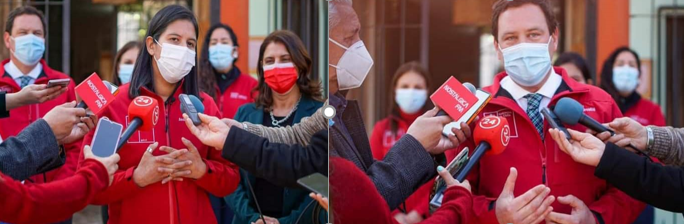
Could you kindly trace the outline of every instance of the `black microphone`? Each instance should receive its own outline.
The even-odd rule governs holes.
[[[554,112],[562,122],[571,125],[581,124],[586,127],[598,133],[609,132],[611,136],[616,135],[614,131],[604,126],[599,122],[583,113],[584,109],[582,105],[578,102],[572,98],[564,97],[559,100],[554,108]],[[650,160],[652,161],[648,154],[641,150],[630,144],[626,146],[632,148],[644,155]]]

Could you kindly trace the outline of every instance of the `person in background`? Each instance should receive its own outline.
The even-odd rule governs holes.
[[[238,59],[238,42],[237,37],[231,27],[227,25],[219,23],[211,27],[207,32],[200,59],[200,90],[209,94],[217,103],[223,118],[233,118],[239,107],[247,103],[254,102],[256,97],[254,90],[257,85],[257,81],[253,78],[241,71],[235,64]]]
[[[142,47],[142,43],[138,41],[130,41],[123,46],[117,53],[115,58],[114,65],[113,78],[112,83],[118,86],[129,83],[132,77],[133,69],[136,62],[137,57],[139,54]]]
[[[298,123],[302,118],[310,116],[324,104],[321,102],[322,90],[319,82],[311,77],[317,77],[311,73],[312,60],[298,36],[290,31],[284,30],[279,30],[268,35],[260,47],[257,71],[259,77],[258,96],[255,103],[243,105],[236,114],[235,120],[240,122],[245,121],[272,127],[281,127],[288,126]],[[248,223],[252,222],[266,224],[293,223],[301,216],[301,223],[318,223],[311,218],[314,212],[305,209],[312,199],[308,197],[309,191],[292,188],[284,188],[276,185],[263,178],[257,178],[246,172],[242,172],[240,186],[233,194],[225,199],[234,210],[235,216],[232,223]],[[261,212],[266,220],[259,219]],[[250,194],[252,186],[254,195]]]
[[[4,44],[10,52],[10,58],[3,61],[0,66],[0,71],[3,75],[0,79],[0,92],[15,93],[33,84],[47,84],[50,80],[71,78],[67,75],[52,69],[48,65],[42,58],[45,51],[46,24],[42,12],[31,6],[21,6],[10,12],[5,25]],[[56,106],[77,100],[74,92],[75,84],[72,79],[66,87],[52,87],[66,89],[64,93],[51,100],[36,104],[23,106],[13,109],[9,117],[0,119],[0,135],[4,138],[15,136],[32,122],[38,120]],[[66,153],[66,159],[63,166],[41,174],[35,175],[25,180],[25,184],[44,183],[66,178],[73,175],[76,170],[77,162],[80,152],[80,142],[76,141],[63,147]]]
[[[638,54],[633,50],[627,47],[620,47],[613,52],[606,60],[601,71],[601,88],[610,94],[618,105],[623,115],[637,121],[643,125],[665,126],[666,122],[659,105],[641,97],[641,96],[636,90],[639,83],[641,73],[640,66],[641,66]]]
[[[593,79],[587,64],[584,58],[580,55],[576,53],[572,52],[565,52],[560,55],[555,61],[554,66],[558,66],[566,70],[568,76],[578,82],[585,84],[593,85],[594,83]]]
[[[638,54],[633,50],[627,47],[620,47],[611,53],[604,63],[601,72],[601,87],[613,97],[624,116],[634,120],[645,126],[651,125],[658,126],[665,126],[666,122],[665,118],[661,110],[660,106],[642,97],[636,90],[637,86],[639,85],[641,73],[641,66]],[[653,223],[654,217],[654,208],[649,205],[641,214],[635,223]]]
[[[202,144],[186,127],[181,112],[180,94],[194,95],[203,100],[206,115],[219,116],[218,108],[210,96],[199,91],[198,84],[196,48],[198,32],[198,23],[192,11],[180,5],[172,5],[162,8],[151,20],[145,38],[144,47],[138,56],[131,82],[119,88],[119,93],[107,108],[101,110],[101,116],[128,127],[128,108],[136,97],[155,99],[159,105],[159,118],[153,129],[148,131],[136,131],[131,138],[126,141],[118,152],[121,158],[119,169],[114,175],[111,186],[106,190],[97,194],[93,200],[94,204],[109,206],[109,223],[216,223],[208,195],[226,196],[237,188],[239,181],[238,167],[222,158],[220,152]],[[84,138],[83,142],[91,142],[94,136],[93,131]]]
[[[427,103],[428,95],[430,91],[430,76],[425,68],[418,62],[415,61],[404,64],[398,68],[393,77],[391,83],[394,91],[390,93],[388,101],[391,102],[390,108],[390,114],[386,118],[379,121],[375,124],[370,140],[371,148],[375,160],[381,160],[386,156],[390,149],[406,132],[415,119],[431,108]],[[403,206],[393,211],[393,215],[410,223],[415,223],[429,216],[428,203],[429,193],[434,182],[429,182],[422,186],[405,201]]]

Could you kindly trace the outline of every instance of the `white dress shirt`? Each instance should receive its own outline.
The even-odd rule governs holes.
[[[556,73],[552,68],[551,73],[549,77],[542,87],[536,92],[542,95],[543,97],[540,103],[540,108],[539,106],[540,113],[543,108],[547,108],[551,100],[557,90],[560,86],[562,82],[562,77]],[[509,75],[500,81],[501,88],[502,88],[509,92],[513,98],[518,104],[521,107],[523,111],[527,112],[527,108],[528,100],[524,96],[531,93],[523,88],[512,80]]]
[[[38,78],[42,71],[42,65],[43,64],[39,63],[27,74],[23,74],[19,69],[13,62],[11,59],[10,62],[6,64],[5,64],[4,68],[7,73],[13,78],[18,85],[21,85],[21,81],[20,77],[24,76],[28,76],[32,77],[32,79],[29,83],[29,85],[34,84],[36,79]]]

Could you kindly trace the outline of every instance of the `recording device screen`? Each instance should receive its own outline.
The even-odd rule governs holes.
[[[115,153],[121,134],[123,127],[122,125],[112,121],[108,120],[106,117],[102,117],[98,122],[96,130],[91,146],[94,155],[101,157],[108,157]]]
[[[319,173],[315,173],[308,176],[301,178],[297,181],[297,183],[306,188],[316,193],[323,195],[324,197],[328,197],[328,178]]]

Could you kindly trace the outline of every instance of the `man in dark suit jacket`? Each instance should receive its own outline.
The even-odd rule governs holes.
[[[61,145],[70,143],[80,139],[94,127],[98,117],[94,115],[86,116],[86,111],[81,108],[74,108],[76,102],[70,102],[54,108],[41,119],[34,122],[17,135],[4,140],[0,145],[0,172],[17,180],[23,180],[33,175],[51,170],[64,164],[65,160],[64,150]],[[0,102],[0,111],[6,113],[0,113],[0,117],[9,113],[7,104]],[[5,99],[6,94],[0,94],[0,99]]]
[[[394,210],[409,196],[422,185],[436,176],[436,166],[447,163],[443,152],[447,149],[457,146],[469,136],[470,130],[466,125],[461,125],[462,129],[452,129],[455,135],[450,135],[448,139],[442,136],[441,132],[445,124],[453,121],[447,116],[435,116],[438,110],[434,109],[419,117],[409,128],[406,134],[397,141],[387,154],[382,161],[374,161],[361,112],[357,101],[345,99],[347,90],[359,87],[370,70],[373,63],[372,59],[365,48],[361,45],[359,36],[360,22],[349,0],[331,0],[328,5],[330,34],[329,43],[329,82],[329,103],[336,108],[336,115],[332,120],[329,130],[330,138],[330,152],[332,156],[337,156],[349,160],[366,173],[389,205],[390,210]]]

